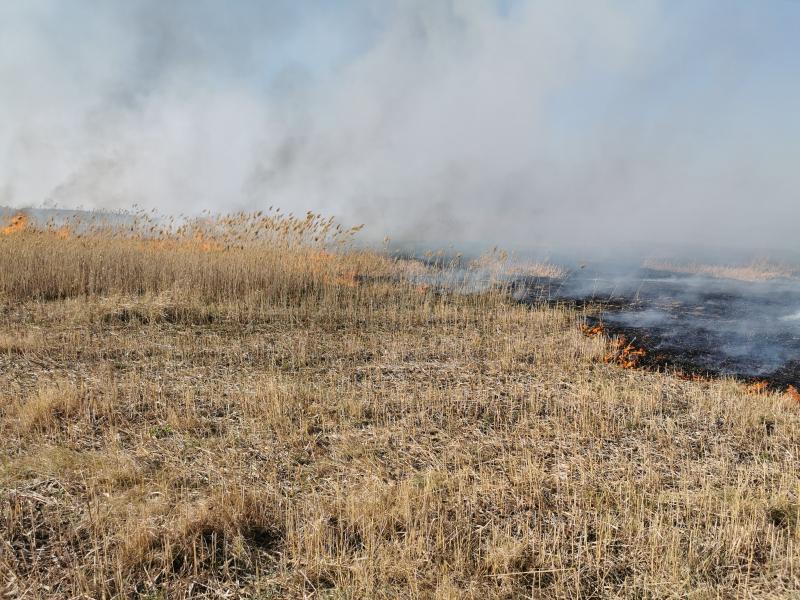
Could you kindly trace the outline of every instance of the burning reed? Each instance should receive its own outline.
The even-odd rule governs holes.
[[[418,598],[787,597],[800,591],[797,544],[800,533],[800,410],[790,398],[726,381],[689,382],[661,373],[619,368],[636,351],[581,332],[579,314],[566,308],[522,305],[494,287],[462,295],[418,283],[423,267],[350,247],[352,233],[318,217],[293,218],[269,214],[213,219],[172,227],[143,219],[134,226],[21,227],[0,238],[0,594],[12,598],[311,598]]]

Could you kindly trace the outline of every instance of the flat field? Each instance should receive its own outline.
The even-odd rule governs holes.
[[[352,248],[350,234],[313,215],[298,220],[269,213],[223,219],[174,232],[16,227],[0,237],[0,589],[7,598],[654,598],[789,597],[800,593],[800,452],[800,405],[788,395],[752,392],[732,381],[696,382],[608,363],[609,341],[581,333],[581,314],[563,308],[522,306],[498,288],[466,294],[417,285],[407,273],[427,267]]]

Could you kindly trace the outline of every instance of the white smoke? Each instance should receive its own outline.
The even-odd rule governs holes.
[[[125,2],[21,0],[0,5],[0,204],[124,208],[136,204],[169,212],[263,208],[271,204],[302,213],[309,208],[367,224],[371,234],[455,242],[473,240],[510,245],[619,245],[631,240],[797,248],[793,230],[800,217],[800,172],[792,165],[798,153],[797,86],[788,82],[792,53],[763,49],[777,24],[739,2],[512,2],[393,0],[380,6],[354,3],[339,12],[323,3],[140,1]],[[800,25],[800,10],[780,18]],[[774,58],[787,58],[785,75]]]

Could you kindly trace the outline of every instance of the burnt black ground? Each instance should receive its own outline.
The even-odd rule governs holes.
[[[641,269],[630,275],[615,274],[611,269],[594,268],[575,271],[563,280],[521,280],[514,283],[518,299],[527,302],[563,303],[587,308],[587,322],[591,325],[601,322],[610,335],[622,335],[635,346],[643,348],[648,352],[639,362],[641,366],[707,376],[732,376],[746,381],[763,380],[776,389],[785,389],[789,384],[800,388],[800,282],[789,280],[758,282],[744,282]]]

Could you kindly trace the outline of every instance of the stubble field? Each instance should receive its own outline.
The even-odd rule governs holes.
[[[581,333],[581,315],[565,308],[517,305],[499,286],[468,294],[420,285],[409,274],[429,267],[352,247],[350,232],[318,217],[292,218],[272,213],[213,220],[166,232],[144,221],[133,231],[109,228],[15,228],[0,237],[0,590],[8,598],[423,598],[786,597],[799,593],[800,405],[787,395],[751,392],[733,381],[692,382],[665,374],[622,369],[605,360],[610,342]]]

